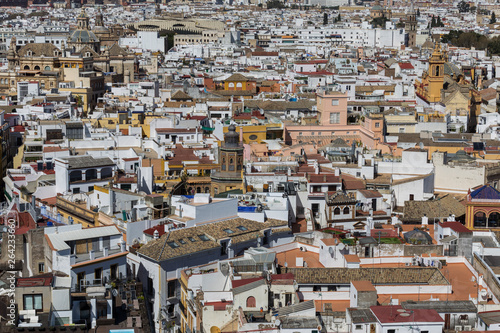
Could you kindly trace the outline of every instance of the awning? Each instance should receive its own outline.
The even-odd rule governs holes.
[[[450,243],[455,240],[459,238],[455,235],[451,235],[449,236],[448,236],[440,240],[442,244],[443,243]]]

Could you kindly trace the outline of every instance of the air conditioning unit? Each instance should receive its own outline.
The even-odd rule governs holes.
[[[455,331],[458,331],[456,332],[461,331],[463,330],[462,327],[463,326],[458,325],[455,326]]]
[[[464,325],[463,327],[463,331],[472,331],[472,326],[470,325]]]

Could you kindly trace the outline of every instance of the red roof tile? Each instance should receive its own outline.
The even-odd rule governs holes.
[[[382,324],[393,323],[440,323],[445,321],[441,317],[436,310],[432,309],[413,309],[409,316],[404,316],[402,312],[397,310],[402,310],[402,306],[396,305],[398,306],[371,306],[370,308],[373,313],[376,317]]]
[[[404,63],[399,63],[399,65],[400,69],[405,70],[407,70],[414,69],[414,68],[411,63],[406,62]]]
[[[232,288],[236,288],[253,282],[263,279],[262,277],[257,277],[259,278],[252,278],[236,280],[232,280]]]
[[[450,228],[456,232],[461,233],[469,233],[473,232],[459,222],[444,222],[439,225],[443,228]]]

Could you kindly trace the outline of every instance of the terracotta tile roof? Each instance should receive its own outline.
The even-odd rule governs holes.
[[[358,256],[356,255],[344,255],[344,257],[346,261],[346,262],[351,263],[359,263],[361,262]]]
[[[450,228],[456,232],[461,233],[471,233],[473,232],[459,222],[445,222],[443,223],[439,223],[442,228]]]
[[[419,220],[426,214],[429,219],[444,217],[453,214],[457,217],[465,215],[465,206],[451,194],[443,197],[437,200],[415,201],[405,201],[403,213],[404,215],[403,221]]]
[[[249,81],[249,79],[243,75],[238,73],[235,73],[226,79],[225,82],[245,82]]]
[[[137,251],[138,254],[148,257],[155,261],[161,261],[183,256],[220,247],[220,241],[226,239],[230,239],[233,244],[239,243],[251,240],[263,235],[262,231],[269,228],[287,226],[288,222],[274,219],[269,219],[263,223],[240,218],[235,218],[218,222],[206,224],[195,227],[172,230],[171,232],[163,234],[159,239],[148,242]]]
[[[373,313],[377,318],[379,322],[384,323],[420,323],[424,322],[429,323],[443,323],[444,321],[435,309],[416,309],[412,310],[411,314],[406,316],[402,316],[398,310],[402,310],[402,306],[397,305],[397,306],[392,305],[390,306],[375,306],[369,307]]]
[[[403,62],[405,63],[400,63],[398,64],[401,70],[409,70],[414,69],[413,65],[412,64],[408,62]]]
[[[360,179],[355,178],[355,177],[344,174],[342,174],[342,180],[343,186],[345,190],[362,190],[366,188],[364,182]]]
[[[236,280],[232,280],[232,288],[235,288],[263,279],[262,277],[257,277],[259,278],[252,278]]]
[[[368,280],[375,284],[415,284],[438,285],[447,285],[449,283],[440,271],[436,268],[420,268],[406,267],[404,268],[358,268],[354,269],[340,268],[288,268],[288,271],[294,274],[297,282],[300,284],[348,284],[352,281],[361,280]]]
[[[312,174],[309,179],[309,183],[341,183],[340,177],[333,174]]]
[[[483,100],[489,100],[496,99],[497,95],[496,89],[492,88],[488,88],[480,91],[479,92],[480,95]]]
[[[352,283],[355,288],[358,292],[361,291],[376,291],[376,289],[370,281],[362,280],[364,281],[352,281]]]
[[[382,197],[382,194],[376,190],[359,190],[360,193],[366,198],[377,198]]]

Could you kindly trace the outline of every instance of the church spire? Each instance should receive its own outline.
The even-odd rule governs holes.
[[[77,18],[77,22],[79,29],[84,30],[88,30],[89,26],[89,20],[88,16],[87,16],[84,8],[83,7],[78,17]]]

